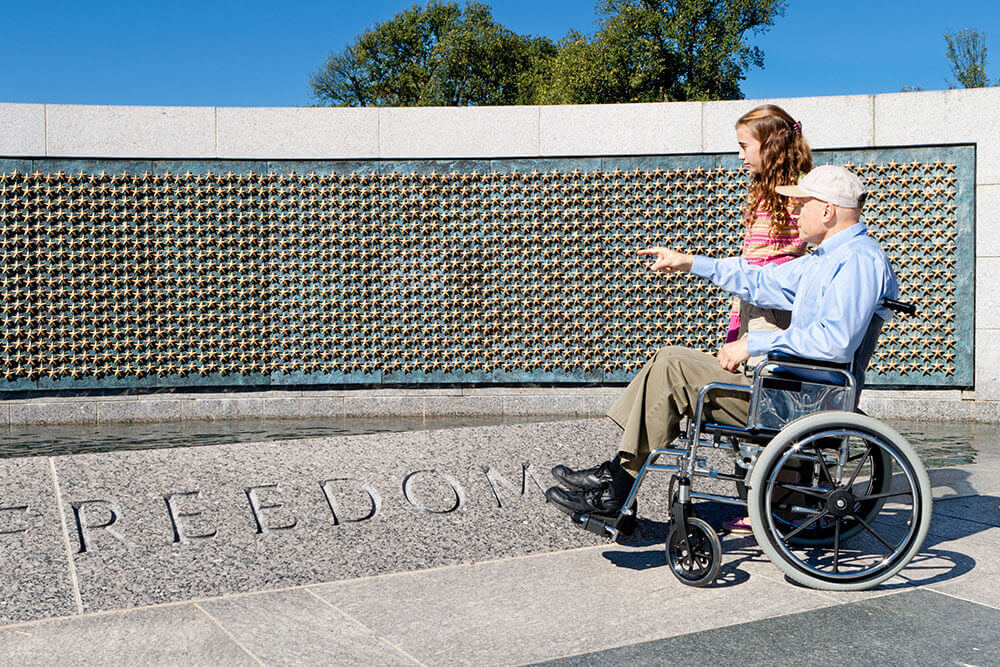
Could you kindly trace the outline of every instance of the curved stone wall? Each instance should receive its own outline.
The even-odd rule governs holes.
[[[679,335],[683,342],[705,345],[721,327],[722,298],[705,291],[702,319],[677,321],[676,302],[697,295],[662,293],[654,318],[622,319],[599,304],[614,291],[623,299],[651,296],[637,273],[627,282],[574,280],[544,247],[524,242],[548,221],[534,215],[531,197],[552,197],[552,229],[567,232],[571,217],[586,210],[594,216],[593,230],[575,230],[617,251],[612,222],[617,219],[635,241],[660,240],[659,231],[697,230],[698,211],[663,206],[644,197],[667,183],[654,172],[682,172],[674,186],[693,189],[720,165],[717,186],[726,198],[705,204],[706,219],[731,225],[738,179],[731,171],[732,120],[757,102],[451,109],[216,109],[0,105],[0,172],[7,174],[7,213],[12,218],[10,173],[32,188],[33,241],[8,241],[7,257],[30,251],[47,288],[9,298],[31,305],[6,326],[6,391],[145,391],[160,387],[423,386],[429,384],[619,383],[653,346]],[[974,284],[994,268],[1000,159],[995,135],[997,90],[774,100],[804,122],[806,137],[824,160],[853,162],[886,198],[868,216],[891,246],[908,295],[915,295],[927,319],[902,321],[889,335],[878,369],[882,385],[937,387],[957,406],[975,395],[978,406],[1000,394],[995,296]],[[436,272],[422,264],[408,276],[393,266],[379,276],[377,307],[369,308],[369,340],[382,345],[379,358],[363,359],[363,326],[350,300],[363,298],[365,286],[341,279],[376,254],[336,236],[320,239],[347,209],[320,197],[342,186],[359,188],[355,211],[383,222],[392,210],[400,211],[399,231],[376,237],[379,262],[391,258],[392,236],[441,264],[437,286],[414,277]],[[74,229],[88,228],[87,250],[107,253],[107,274],[85,254],[83,270],[58,257],[61,212],[59,177],[87,210]],[[419,227],[455,225],[450,199],[466,200],[460,175],[476,171],[484,201],[468,210],[467,237],[450,245],[425,242]],[[90,359],[81,360],[80,345],[59,318],[73,319],[72,271],[89,279],[76,315],[111,319],[106,338],[89,338]],[[528,274],[476,267],[465,285],[444,269],[499,241],[501,262]],[[509,278],[537,273],[547,259],[562,292],[545,293],[546,283]],[[584,322],[545,323],[557,301],[566,302]],[[108,301],[116,282],[135,284],[137,292],[117,307]],[[410,360],[394,354],[425,334],[433,341]],[[291,272],[259,260],[274,250],[293,260]],[[395,184],[401,205],[370,209]],[[113,263],[127,243],[142,253],[141,261]],[[433,288],[443,287],[451,302],[423,308]],[[633,348],[602,345],[608,336],[635,337]],[[24,318],[36,325],[54,315],[57,325],[29,335]],[[176,269],[200,258],[209,270],[184,274]],[[274,187],[290,196],[296,208],[258,190]],[[105,189],[118,188],[118,204],[94,182],[104,169]],[[108,221],[89,228],[94,202]],[[347,267],[324,274],[320,267],[337,259]],[[563,349],[539,344],[546,338],[569,341]],[[179,346],[181,326],[197,342]],[[136,220],[117,248],[113,236]],[[588,347],[572,338],[589,336],[602,342]],[[56,224],[57,234],[41,233],[40,222]],[[248,290],[269,293],[263,300],[245,299]],[[165,228],[148,222],[171,211]],[[479,318],[485,334],[463,327]],[[707,232],[714,251],[723,237]],[[230,279],[214,269],[229,263]],[[177,190],[162,199],[168,180]],[[208,235],[199,241],[192,222]]]

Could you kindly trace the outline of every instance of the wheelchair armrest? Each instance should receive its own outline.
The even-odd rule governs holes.
[[[851,370],[851,364],[811,359],[789,355],[770,353],[767,356],[767,360],[771,362],[783,362],[807,365],[823,369],[842,370]]]

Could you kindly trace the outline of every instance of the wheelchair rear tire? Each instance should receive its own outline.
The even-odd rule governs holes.
[[[688,517],[685,531],[680,530],[676,522],[672,523],[665,545],[667,561],[674,576],[685,585],[700,587],[712,583],[717,577],[721,564],[721,544],[717,534],[710,524],[696,517]],[[683,539],[686,531],[687,545]]]
[[[930,523],[932,498],[928,478],[917,454],[898,432],[865,415],[845,412],[820,412],[789,423],[758,456],[751,478],[748,507],[755,537],[765,554],[791,579],[806,586],[826,590],[865,590],[890,578],[909,563],[922,546]],[[817,464],[818,477],[806,483],[789,483],[786,472],[810,458]],[[827,464],[831,439],[846,440],[853,455],[844,466]],[[833,539],[810,540],[807,545],[798,537],[823,520],[832,521]],[[789,489],[808,501],[808,506],[776,505],[776,498]],[[863,470],[870,479],[860,479]]]

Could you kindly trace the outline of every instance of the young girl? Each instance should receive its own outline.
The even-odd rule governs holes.
[[[789,213],[789,201],[774,191],[775,186],[795,184],[800,177],[812,169],[811,151],[801,133],[801,123],[795,121],[787,112],[775,105],[763,105],[748,112],[737,120],[736,128],[740,159],[751,175],[744,213],[745,229],[742,257],[754,265],[786,262],[804,254],[807,244],[799,240],[796,222]],[[764,331],[788,328],[790,320],[790,312],[762,308],[734,299],[726,343],[747,335],[747,331]],[[724,523],[724,528],[733,533],[752,533],[748,518],[740,517]],[[762,359],[754,358],[747,362],[754,366]]]
[[[801,176],[812,169],[811,150],[802,136],[800,124],[777,105],[764,105],[751,110],[739,118],[736,124],[739,157],[751,175],[744,215],[745,227],[742,255],[748,262],[757,265],[786,262],[804,254],[807,244],[799,240],[796,222],[789,214],[787,199],[773,191],[776,186],[795,184]],[[763,309],[735,299],[726,343],[744,336],[749,331],[784,329],[789,325],[789,312]]]

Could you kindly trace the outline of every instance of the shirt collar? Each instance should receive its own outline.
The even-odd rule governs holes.
[[[832,237],[827,239],[820,244],[814,252],[819,255],[827,254],[833,252],[840,247],[844,245],[853,238],[867,234],[867,229],[864,223],[859,221],[859,222],[839,232]]]

